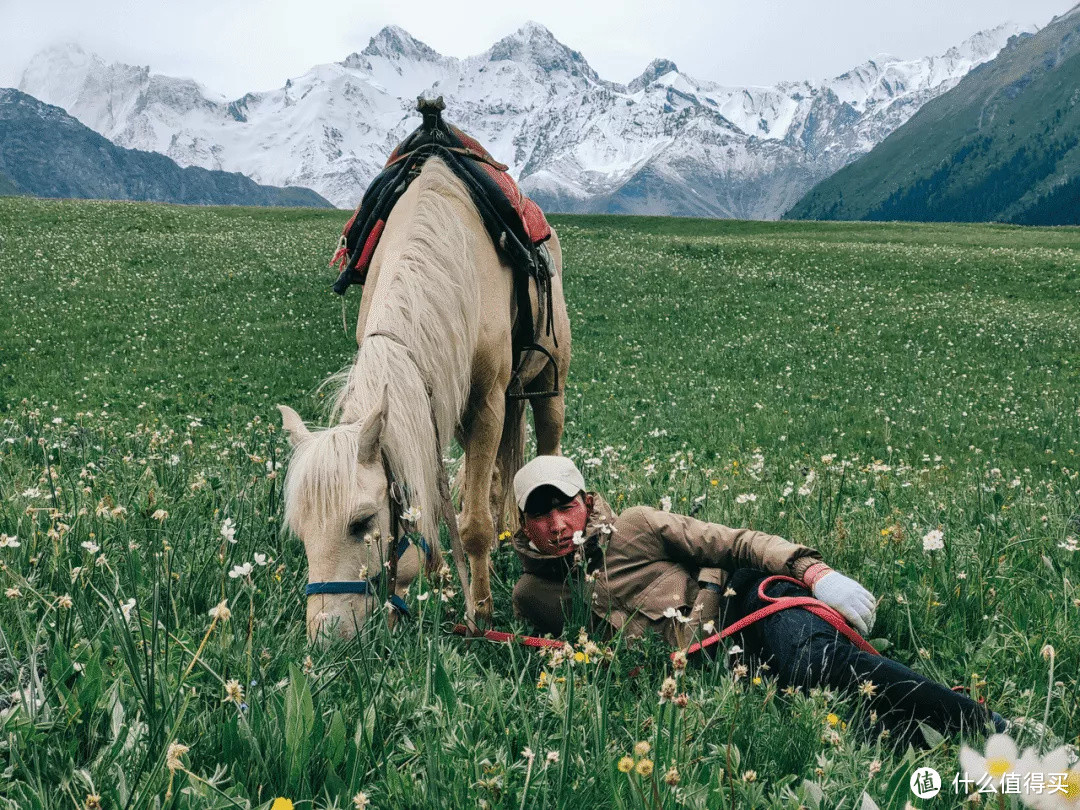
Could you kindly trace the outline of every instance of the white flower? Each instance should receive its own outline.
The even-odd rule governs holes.
[[[664,610],[663,615],[664,617],[669,619],[674,618],[679,615],[679,611],[674,606],[670,606]]]
[[[226,518],[223,522],[220,528],[220,533],[222,537],[230,543],[236,543],[235,535],[236,529],[234,522],[231,518]]]
[[[584,544],[586,540],[582,531],[575,531],[572,538],[572,543],[576,546],[580,546]]]
[[[231,611],[228,606],[227,600],[224,600],[210,610],[209,614],[212,618],[223,622],[228,620],[231,616]]]
[[[169,513],[165,510],[161,509],[157,509],[151,516],[152,519],[159,521],[163,521],[167,518]]]
[[[430,597],[430,592],[425,592],[418,594],[416,598],[418,602],[422,602],[428,600]]]
[[[92,554],[97,553],[101,548],[95,543],[91,541],[85,541],[80,544],[87,552]]]
[[[119,606],[125,622],[130,621],[131,614],[136,604],[136,600],[133,597]]]
[[[928,532],[923,538],[923,548],[926,552],[944,549],[943,532],[937,528]]]
[[[1020,757],[1016,744],[1007,734],[995,734],[987,739],[984,755],[966,746],[962,747],[959,757],[963,779],[975,780],[975,790],[985,789],[994,792],[1001,791],[1002,782],[1007,774],[1018,775],[1022,784],[1026,774],[1041,770],[1037,756],[1032,748],[1028,748]]]
[[[665,512],[670,512],[672,507],[672,500],[670,496],[666,495],[660,499],[661,509]]]
[[[836,457],[836,454],[826,454],[821,456],[821,462],[826,465],[832,464]]]
[[[256,565],[261,566],[265,566],[267,563],[267,556],[264,554],[256,552],[254,555],[254,561]]]
[[[546,755],[547,762],[552,763],[556,763],[559,761],[560,755],[557,750],[549,750]]]
[[[246,562],[241,565],[235,565],[228,573],[229,577],[235,579],[241,577],[250,575],[254,569],[250,562]]]
[[[6,534],[0,534],[0,548],[18,548],[21,544],[16,536],[10,536]]]
[[[875,502],[875,498],[871,495],[864,503],[865,506],[870,507],[874,506]]]
[[[1080,550],[1080,544],[1074,536],[1068,536],[1063,543],[1059,543],[1058,547],[1066,550],[1070,552],[1075,552]]]
[[[27,498],[36,498],[41,496],[41,490],[35,487],[31,487],[22,492],[22,497]]]
[[[742,493],[736,496],[735,501],[738,504],[743,504],[749,502],[754,502],[757,498],[756,494],[752,493]]]
[[[421,515],[422,513],[420,508],[411,505],[402,515],[402,520],[415,525],[420,521]]]

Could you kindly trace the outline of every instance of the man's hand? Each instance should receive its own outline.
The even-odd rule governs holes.
[[[814,581],[810,587],[814,597],[825,603],[843,615],[858,632],[865,637],[872,631],[876,616],[876,602],[872,594],[856,581],[836,571],[829,570]]]

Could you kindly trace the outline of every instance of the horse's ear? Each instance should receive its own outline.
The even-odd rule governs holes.
[[[365,420],[359,428],[359,445],[363,452],[367,453],[374,457],[379,447],[388,409],[388,386],[384,386],[376,408]]]
[[[285,405],[277,405],[282,417],[283,429],[288,433],[290,442],[293,447],[297,447],[304,441],[312,435],[301,418],[295,410]]]

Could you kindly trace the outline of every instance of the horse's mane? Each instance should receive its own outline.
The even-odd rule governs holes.
[[[382,257],[375,286],[363,292],[372,298],[364,336],[353,364],[326,382],[339,388],[331,404],[331,422],[339,423],[315,433],[294,452],[286,482],[286,521],[290,526],[301,510],[325,517],[331,508],[346,503],[355,480],[358,446],[348,438],[377,406],[388,387],[388,406],[381,447],[394,476],[408,485],[410,505],[421,508],[420,530],[429,538],[437,538],[441,503],[438,488],[438,461],[443,448],[437,445],[433,414],[442,444],[450,442],[468,394],[472,359],[479,332],[479,284],[474,259],[476,239],[489,239],[466,188],[440,159],[429,158],[414,183],[417,194],[412,220],[389,219],[381,241],[387,247],[398,243],[389,230],[407,228],[402,250]]]

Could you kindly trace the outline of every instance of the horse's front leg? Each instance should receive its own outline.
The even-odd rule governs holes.
[[[506,410],[503,388],[495,388],[480,402],[464,434],[465,466],[465,486],[460,531],[463,547],[469,558],[471,573],[471,589],[475,605],[477,618],[490,622],[493,612],[490,584],[490,549],[494,542],[495,529],[490,499],[492,477]]]

